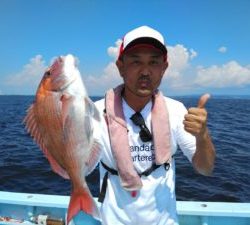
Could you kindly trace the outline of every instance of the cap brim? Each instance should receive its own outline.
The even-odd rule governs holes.
[[[164,45],[159,41],[153,38],[147,37],[143,37],[134,40],[127,45],[123,50],[121,55],[120,56],[124,54],[126,52],[132,49],[139,47],[151,47],[160,50],[165,56],[167,53],[167,49],[165,45]]]

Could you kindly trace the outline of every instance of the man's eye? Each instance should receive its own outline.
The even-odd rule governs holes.
[[[158,65],[160,63],[158,61],[154,60],[153,62],[152,60],[150,64],[153,65]]]
[[[140,63],[140,61],[136,60],[132,62],[132,64],[137,65],[141,64]]]

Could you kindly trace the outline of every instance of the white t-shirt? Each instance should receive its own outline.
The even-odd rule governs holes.
[[[121,187],[119,178],[118,176],[109,174],[108,182],[105,199],[100,208],[103,225],[177,225],[178,221],[176,211],[175,180],[175,164],[173,159],[167,172],[162,165],[148,176],[141,176],[143,187],[137,193],[136,197],[132,197],[130,192],[126,191]],[[171,147],[172,155],[175,155],[178,145],[191,162],[196,148],[195,138],[184,130],[183,125],[184,115],[188,112],[183,104],[170,98],[164,97],[168,108],[171,134]],[[131,154],[135,168],[140,173],[151,167],[154,157],[154,145],[150,142],[142,142],[139,136],[140,127],[134,125],[130,119],[135,112],[123,99],[123,109],[128,130],[128,135]],[[95,125],[100,127],[95,130],[94,135],[102,145],[102,156],[101,160],[110,168],[116,169],[116,163],[113,158],[106,121],[102,118],[101,124]],[[151,112],[152,102],[149,102],[141,112],[148,128],[151,132]],[[102,116],[105,106],[105,101],[102,99],[95,103]],[[106,171],[100,164],[100,184],[101,186]]]

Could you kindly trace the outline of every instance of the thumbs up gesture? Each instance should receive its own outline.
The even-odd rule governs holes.
[[[207,130],[207,112],[205,108],[205,106],[210,96],[209,94],[205,94],[201,96],[198,102],[198,106],[197,107],[193,107],[188,109],[188,113],[185,115],[183,123],[184,125],[184,129],[196,137],[203,137],[205,134]]]

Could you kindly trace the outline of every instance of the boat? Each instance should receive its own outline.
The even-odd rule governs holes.
[[[0,224],[23,225],[32,225],[36,224],[51,225],[60,225],[65,224],[67,213],[67,209],[70,197],[69,196],[51,195],[44,194],[22,193],[0,191]],[[177,211],[180,225],[250,225],[250,203],[239,203],[217,202],[180,201],[177,201]],[[98,221],[94,222],[91,216],[82,213],[77,217],[78,221],[76,220],[70,224],[92,225],[101,224]],[[43,222],[47,220],[47,223]]]

